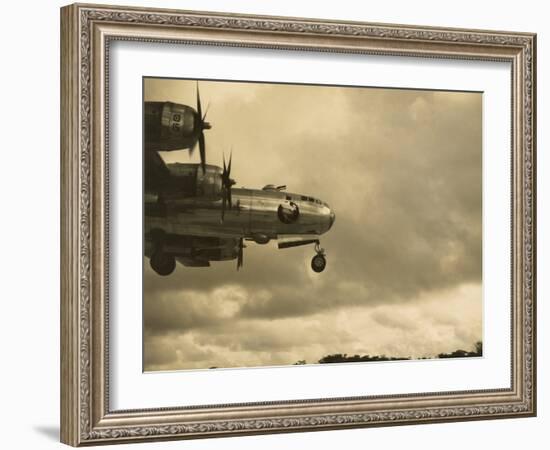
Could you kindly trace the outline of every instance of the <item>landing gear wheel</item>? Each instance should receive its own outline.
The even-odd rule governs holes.
[[[312,259],[311,264],[312,270],[318,273],[322,272],[325,269],[326,265],[326,260],[325,256],[321,254],[316,254]]]
[[[165,253],[157,249],[152,255],[150,259],[150,265],[153,270],[158,274],[162,276],[168,276],[174,271],[176,266],[176,262],[174,256]]]

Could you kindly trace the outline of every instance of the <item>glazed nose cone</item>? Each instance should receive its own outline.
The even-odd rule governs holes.
[[[335,215],[334,211],[331,210],[330,214],[329,231],[330,229],[333,225],[335,221]]]

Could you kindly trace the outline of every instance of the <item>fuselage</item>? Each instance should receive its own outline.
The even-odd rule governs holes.
[[[335,214],[325,202],[309,196],[273,190],[238,188],[232,188],[232,207],[226,209],[223,223],[220,215],[222,200],[203,199],[199,197],[193,197],[172,202],[166,209],[164,215],[146,214],[145,223],[145,233],[158,228],[171,235],[182,235],[236,238],[245,237],[263,243],[286,236],[299,235],[321,235],[330,229],[335,219]],[[150,197],[149,202],[155,202],[156,198]]]

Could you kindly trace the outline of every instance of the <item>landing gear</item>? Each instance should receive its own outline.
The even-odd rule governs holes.
[[[325,269],[326,265],[326,256],[323,248],[321,248],[319,243],[317,242],[315,246],[315,250],[317,254],[313,257],[311,263],[311,267],[314,272],[319,273],[323,271]]]
[[[162,276],[167,276],[171,274],[175,270],[176,264],[175,257],[172,255],[164,253],[162,250],[157,249],[151,256],[150,261],[150,265],[153,270],[158,274]]]

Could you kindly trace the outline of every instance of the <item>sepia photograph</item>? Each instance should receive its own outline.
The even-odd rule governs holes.
[[[483,356],[482,237],[482,93],[479,92],[143,77],[143,371],[160,371],[288,366],[334,363],[365,363]]]

